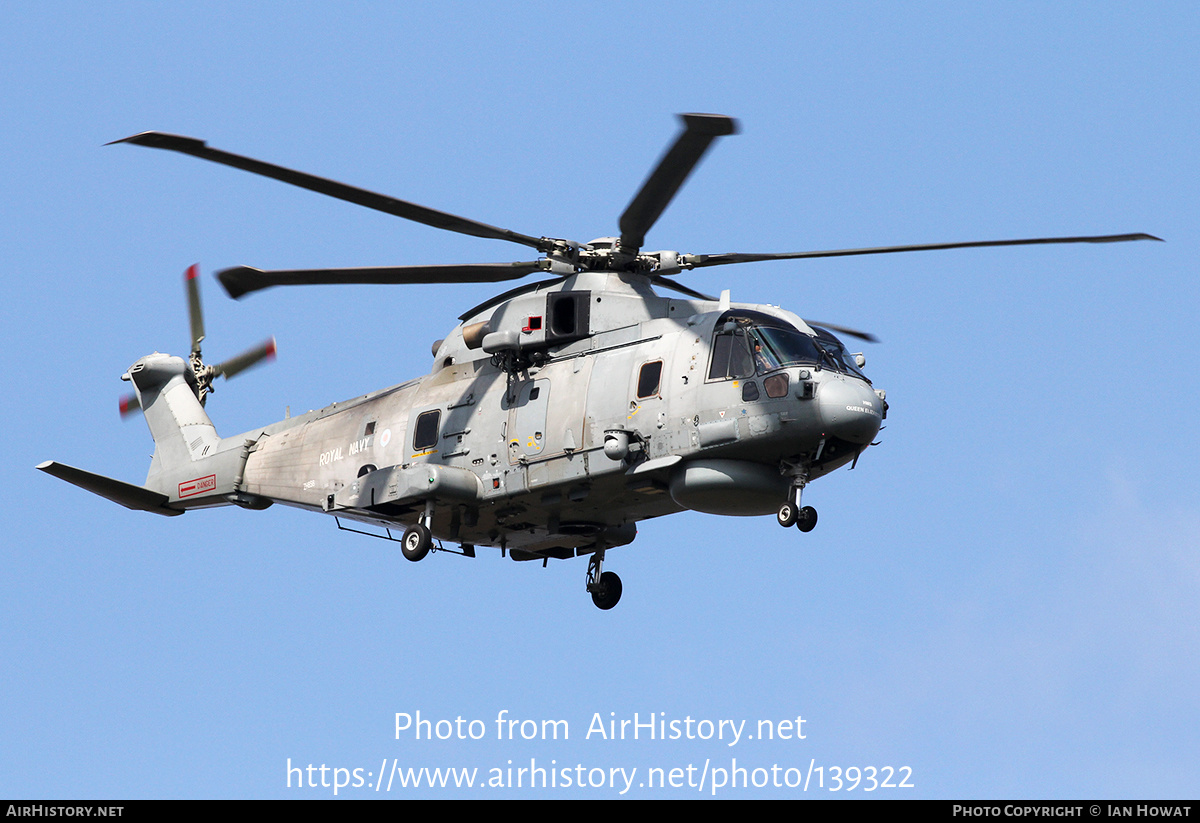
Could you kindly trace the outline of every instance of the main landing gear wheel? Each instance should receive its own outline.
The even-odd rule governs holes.
[[[786,502],[780,506],[777,515],[777,520],[780,526],[787,528],[796,524],[798,516],[797,507],[790,502]]]
[[[403,536],[401,549],[405,558],[414,562],[421,560],[428,554],[432,547],[432,537],[428,528],[421,524],[415,524],[407,528]]]
[[[602,610],[612,609],[620,600],[622,592],[622,581],[615,572],[607,571],[601,575],[598,583],[593,585],[591,593],[594,604]]]
[[[818,518],[817,511],[812,506],[805,506],[799,512],[796,521],[796,525],[799,530],[803,532],[810,532],[815,528]]]

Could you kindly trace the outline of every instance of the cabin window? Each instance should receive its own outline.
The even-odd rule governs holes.
[[[375,429],[376,421],[372,420],[367,423],[364,429],[364,437],[368,437],[374,434]]]
[[[413,444],[414,450],[420,451],[434,447],[437,443],[438,437],[438,429],[440,418],[440,409],[421,414],[417,419],[414,433]]]
[[[742,400],[745,402],[750,402],[758,400],[760,396],[759,388],[756,382],[752,381],[748,381],[743,384],[742,391]]]
[[[637,396],[639,399],[658,395],[663,364],[661,360],[644,364],[640,370],[637,389]]]

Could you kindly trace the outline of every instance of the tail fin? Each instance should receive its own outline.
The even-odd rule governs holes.
[[[39,469],[129,508],[167,515],[181,514],[188,509],[230,505],[261,509],[271,505],[270,499],[240,493],[239,488],[253,441],[222,441],[200,402],[196,375],[190,364],[180,358],[155,352],[138,360],[124,377],[134,384],[137,400],[156,444],[145,486],[137,486],[51,461],[38,465]]]
[[[140,358],[129,370],[128,377],[135,387],[140,405],[155,443],[155,450],[146,486],[153,488],[162,484],[154,481],[168,480],[182,468],[215,452],[221,440],[198,398],[195,373],[182,358],[156,353]]]

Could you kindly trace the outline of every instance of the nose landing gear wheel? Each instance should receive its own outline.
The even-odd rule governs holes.
[[[406,559],[415,562],[424,558],[429,552],[432,547],[432,537],[428,528],[421,524],[414,524],[406,529],[401,542],[402,553]]]
[[[805,506],[799,511],[796,523],[797,528],[802,532],[809,532],[816,526],[818,517],[817,512],[812,506]]]
[[[600,577],[599,582],[591,587],[591,594],[594,604],[603,611],[611,609],[619,602],[622,592],[622,582],[617,574],[607,570]]]
[[[787,528],[796,524],[798,515],[797,507],[789,501],[781,505],[777,513],[777,520],[780,526]]]

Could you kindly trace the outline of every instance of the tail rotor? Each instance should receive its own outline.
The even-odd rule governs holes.
[[[229,379],[265,360],[274,359],[276,352],[276,340],[273,336],[263,343],[235,356],[214,365],[206,365],[202,358],[201,345],[205,338],[205,331],[199,289],[199,266],[195,263],[185,271],[185,284],[188,306],[191,341],[189,361],[195,380],[190,382],[199,402],[203,405],[208,395],[214,391],[213,382],[219,375]],[[123,418],[140,410],[137,394],[127,394],[120,399],[119,411]]]

